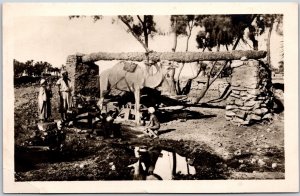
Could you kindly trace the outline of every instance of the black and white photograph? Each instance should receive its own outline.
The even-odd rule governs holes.
[[[88,4],[33,4],[4,4],[4,40],[4,112],[9,111],[4,117],[4,173],[9,176],[4,181],[4,188],[9,192],[127,192],[232,192],[281,191],[292,192],[298,190],[298,101],[298,82],[298,39],[297,26],[297,4],[239,4],[188,4],[165,3],[160,6],[153,4]],[[164,183],[175,183],[175,189],[164,187]],[[98,187],[90,189],[74,182]],[[128,182],[119,189],[117,183]],[[208,184],[217,183],[219,188]],[[110,182],[110,186],[100,184]],[[225,183],[235,183],[231,187]],[[52,187],[62,185],[57,190]],[[257,11],[252,9],[261,6]],[[20,189],[12,187],[20,185]]]

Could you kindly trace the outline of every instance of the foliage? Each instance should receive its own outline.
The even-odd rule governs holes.
[[[283,15],[273,14],[265,14],[258,16],[260,22],[261,20],[260,26],[263,30],[268,29],[267,47],[267,53],[268,51],[267,60],[268,64],[271,65],[271,59],[270,50],[271,52],[270,46],[272,31],[275,24],[277,24],[275,28],[275,30],[279,35],[283,35],[282,25],[283,21]],[[281,50],[283,49],[281,48],[280,48]]]
[[[127,32],[132,34],[142,45],[145,48],[146,52],[149,52],[149,42],[148,44],[149,37],[153,37],[156,32],[157,32],[156,28],[156,24],[153,19],[153,15],[145,15],[141,16],[137,15],[138,16],[126,15],[118,15],[118,19],[122,21],[127,27]]]
[[[282,28],[283,16],[276,14],[267,14],[255,15],[246,14],[242,15],[205,15],[197,16],[196,19],[199,25],[205,29],[198,32],[196,40],[198,44],[198,48],[204,49],[207,48],[211,51],[213,47],[217,47],[217,51],[221,45],[227,46],[233,44],[234,41],[240,38],[245,42],[243,35],[248,27],[248,38],[252,41],[254,50],[258,50],[258,41],[256,40],[256,36],[262,35],[267,28],[271,28],[275,22],[277,23],[276,27],[276,31],[280,34],[282,34]]]
[[[47,62],[40,61],[36,62],[33,61],[35,60],[28,60],[24,63],[14,59],[13,63],[14,69],[14,76],[16,77],[21,76],[24,72],[29,76],[41,76],[43,72],[47,70],[50,72],[58,72],[61,70],[58,68],[53,68],[51,64]]]
[[[251,24],[255,16],[253,15],[204,15],[202,16],[198,16],[197,19],[198,22],[201,27],[204,27],[204,30],[200,31],[197,36],[196,40],[198,44],[198,48],[202,48],[203,49],[207,48],[211,51],[213,47],[217,47],[218,51],[221,45],[227,46],[233,44],[234,41],[242,37],[246,28],[252,26]],[[254,31],[256,29],[251,29],[250,32]]]
[[[187,35],[187,25],[188,17],[185,15],[172,15],[170,19],[171,23],[172,32],[173,32],[178,35]]]
[[[15,59],[13,61],[14,71],[14,75],[17,76],[21,75],[27,67],[26,67],[25,63],[22,63],[18,61]]]
[[[186,51],[188,51],[189,40],[193,29],[194,27],[199,25],[198,20],[199,16],[191,15],[173,15],[170,17],[171,25],[171,29],[174,34],[174,45],[172,49],[173,53],[174,52],[176,51],[177,41],[177,37],[180,36],[187,36],[186,47]]]

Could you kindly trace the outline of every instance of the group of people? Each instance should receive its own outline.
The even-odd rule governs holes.
[[[72,89],[70,84],[70,80],[68,76],[68,72],[64,70],[62,70],[61,74],[61,78],[57,81],[56,85],[58,86],[59,100],[60,98],[59,107],[59,111],[61,115],[61,119],[62,121],[66,121],[67,116],[67,112],[70,107],[72,107],[72,95],[71,97]],[[51,104],[52,92],[51,85],[49,85],[47,80],[45,79],[41,79],[40,84],[40,86],[38,98],[38,114],[40,122],[44,122],[51,121]]]
[[[59,111],[61,115],[61,121],[66,123],[67,119],[67,113],[69,109],[73,106],[72,101],[72,89],[70,84],[70,80],[68,76],[68,72],[63,69],[61,73],[61,77],[56,83],[58,88],[59,98]],[[51,87],[48,83],[46,79],[41,79],[40,84],[41,85],[39,90],[38,101],[38,110],[39,118],[40,122],[46,122],[51,121],[51,104],[52,92]],[[160,128],[160,124],[155,114],[155,109],[149,106],[148,111],[150,115],[150,121],[146,128],[147,129],[151,129],[156,134],[158,134],[158,129]],[[106,126],[111,127],[112,123],[116,116],[118,112],[113,112],[113,114],[107,114],[107,116],[101,116],[99,121],[103,121],[103,119],[108,122],[102,123]],[[106,135],[114,135],[111,132]],[[93,126],[92,128],[94,128],[94,124]]]

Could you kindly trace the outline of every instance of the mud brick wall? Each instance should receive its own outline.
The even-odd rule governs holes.
[[[227,101],[226,110],[226,119],[238,125],[247,125],[262,121],[263,120],[272,118],[272,112],[273,96],[271,90],[272,85],[271,80],[271,73],[270,69],[261,62],[257,60],[247,60],[245,61],[233,61],[232,66],[233,70],[231,83],[232,87],[232,92],[229,97]]]
[[[81,56],[71,55],[67,57],[66,68],[68,72],[71,82],[70,82],[73,87],[75,96],[76,95],[81,94],[81,95],[94,97],[99,97],[100,93],[99,86],[99,69],[98,65],[97,65],[92,62],[86,63],[82,63],[81,58]]]

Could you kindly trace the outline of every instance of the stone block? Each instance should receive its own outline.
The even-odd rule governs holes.
[[[248,96],[248,95],[247,91],[240,91],[240,94],[242,97],[247,96]]]
[[[263,107],[261,108],[262,114],[266,114],[269,110],[267,108]]]
[[[235,103],[235,99],[231,97],[229,97],[227,101],[227,105],[234,105]]]
[[[262,102],[261,107],[267,107],[267,106],[264,102],[263,104]]]
[[[236,115],[234,112],[230,111],[226,111],[225,114],[226,116],[231,117]]]
[[[245,102],[245,104],[244,105],[248,107],[254,106],[256,103],[256,101],[252,100]]]
[[[253,106],[249,107],[248,105],[248,107],[244,106],[242,107],[240,107],[240,109],[245,111],[249,111],[253,110]]]
[[[266,120],[270,120],[273,119],[273,115],[270,113],[268,113],[264,115],[262,119]]]
[[[244,106],[244,102],[242,100],[238,99],[236,101],[235,99],[235,104],[238,106]]]
[[[253,107],[253,109],[257,109],[261,108],[261,106],[262,102],[260,101],[256,101],[256,103]]]
[[[226,105],[226,110],[230,110],[237,109],[239,107],[235,105]]]
[[[244,120],[236,117],[232,119],[233,122],[239,124],[245,123],[244,122]]]
[[[242,91],[246,91],[249,90],[245,88],[240,86],[241,85],[235,85],[233,83],[231,89],[233,90]]]
[[[228,121],[231,121],[232,119],[232,117],[226,116],[225,115],[225,119]]]
[[[254,112],[255,114],[260,116],[264,114],[262,110],[260,109],[255,109]]]
[[[251,93],[247,92],[247,96],[250,100],[251,98],[254,99],[258,96],[257,95],[249,94]]]
[[[236,95],[240,95],[240,91],[238,90],[236,90],[232,89],[232,93]]]
[[[241,96],[241,98],[244,102],[248,102],[249,101],[254,100],[253,97],[249,96]]]
[[[242,125],[249,125],[250,123],[250,121],[248,121],[244,120],[241,124]]]
[[[239,110],[239,111],[234,112],[236,113],[236,117],[237,117],[244,120],[246,116],[246,112],[244,111]]]
[[[263,100],[263,101],[267,99],[268,98],[261,96],[259,96],[255,99],[259,100]]]
[[[247,83],[245,86],[246,88],[251,89],[257,89],[259,85],[258,84],[257,82],[252,82],[254,83]]]
[[[250,120],[260,121],[262,119],[261,116],[253,114],[252,114],[248,116],[246,120],[247,120],[251,121]],[[248,118],[249,116],[249,119]]]
[[[261,91],[258,89],[254,89],[246,91],[248,92],[248,94],[252,95],[257,96],[261,94]]]
[[[239,99],[241,97],[238,95],[236,95],[232,93],[231,92],[230,97],[236,98],[234,99]]]
[[[232,89],[240,88],[240,84],[231,84]]]

